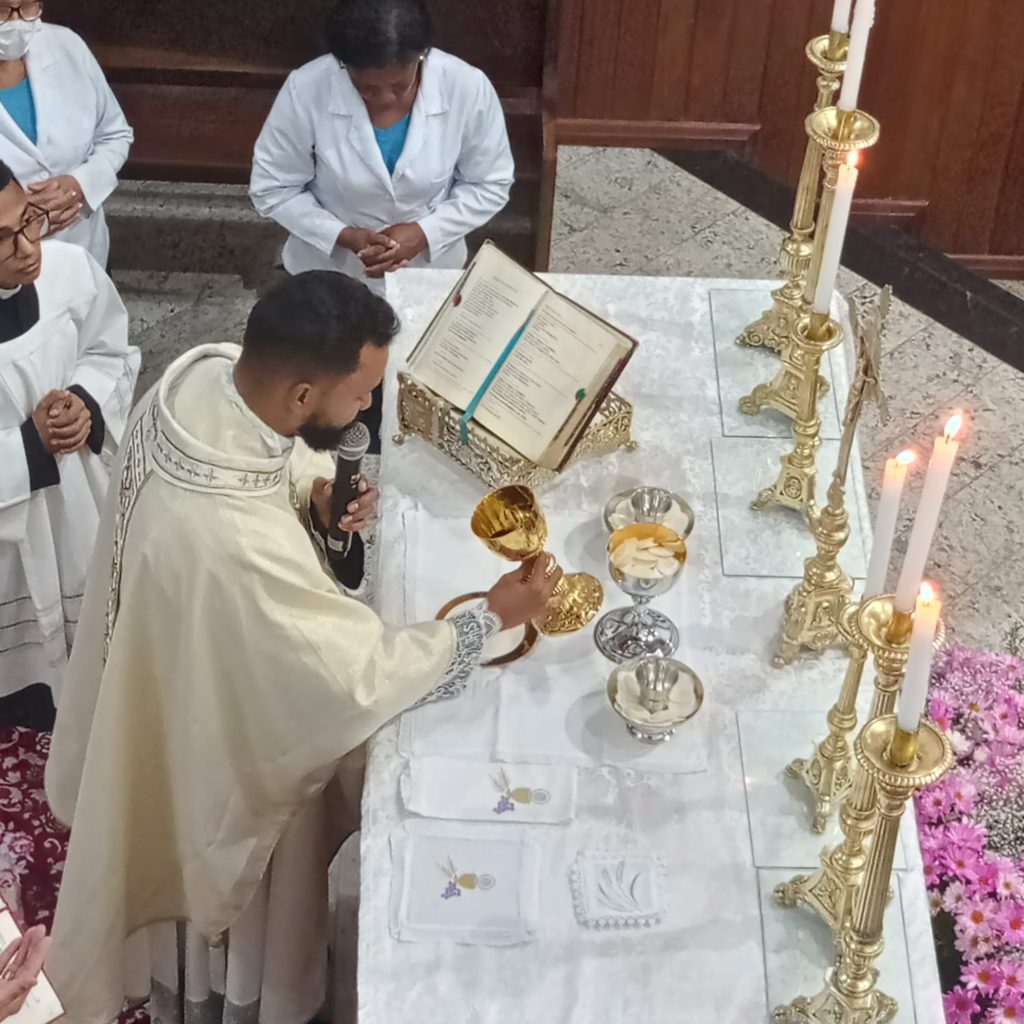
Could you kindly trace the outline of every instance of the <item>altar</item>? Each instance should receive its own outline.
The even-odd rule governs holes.
[[[580,462],[538,493],[551,527],[549,546],[566,569],[591,572],[605,584],[605,610],[629,603],[608,575],[602,509],[612,494],[640,484],[656,484],[683,495],[697,515],[680,583],[657,603],[680,627],[679,659],[696,671],[706,691],[702,709],[665,747],[647,748],[630,738],[608,703],[604,687],[613,666],[594,649],[592,627],[570,637],[542,638],[529,656],[506,667],[482,670],[463,696],[411,711],[382,730],[371,743],[363,801],[358,966],[359,1024],[598,1024],[769,1020],[772,1007],[818,991],[834,953],[830,931],[805,908],[781,909],[771,901],[774,885],[816,867],[823,842],[835,842],[835,821],[823,837],[811,834],[809,797],[782,769],[825,736],[825,713],[836,699],[846,660],[838,651],[772,668],[784,600],[815,546],[803,519],[788,509],[751,510],[750,501],[778,472],[778,459],[792,444],[791,421],[768,411],[752,418],[739,412],[738,400],[773,372],[773,355],[738,347],[734,339],[769,303],[770,282],[551,275],[553,286],[637,338],[640,348],[616,389],[634,404],[634,450]],[[395,446],[396,412],[386,403],[378,554],[378,608],[387,623],[420,622],[458,594],[488,589],[508,566],[489,554],[468,528],[472,510],[488,488],[418,439]],[[942,1007],[916,830],[909,809],[903,824],[878,985],[899,1002],[898,1022],[941,1022]],[[438,790],[416,775],[428,761],[489,780],[499,770],[571,786],[571,798],[546,820],[516,821],[514,813],[467,821],[465,792]],[[411,921],[409,892],[444,907],[445,864],[417,862],[412,851],[427,844],[472,862],[476,849],[517,877],[489,876],[493,892],[516,904],[502,921],[461,908],[457,927],[429,907]],[[388,284],[404,328],[390,356],[389,386],[457,276],[449,272],[405,271]],[[588,864],[626,865],[651,886],[636,921],[588,919],[582,908]],[[817,483],[822,495],[835,461],[842,403],[849,386],[850,339],[827,356]],[[840,556],[844,569],[858,581],[865,575],[870,524],[859,460],[852,459],[848,492],[852,536]],[[407,810],[412,781],[421,781],[422,815]],[[832,312],[849,330],[845,306]]]

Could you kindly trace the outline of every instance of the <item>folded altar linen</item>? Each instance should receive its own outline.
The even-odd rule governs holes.
[[[607,697],[604,679],[608,673],[608,663],[595,654],[593,664],[531,665],[531,672],[506,670],[500,680],[494,757],[502,762],[541,764],[609,765],[654,773],[695,773],[707,771],[707,704],[689,721],[678,727],[670,740],[656,745],[645,744],[628,734],[625,722],[614,712]]]
[[[558,824],[575,818],[577,769],[567,766],[507,765],[442,757],[414,758],[406,767],[401,779],[402,798],[408,810],[423,817],[463,820]]]
[[[402,826],[391,835],[392,863],[391,926],[394,937],[401,941],[500,946],[521,944],[532,939],[538,918],[540,853],[534,843],[522,835],[492,838],[485,831],[469,832],[463,827],[435,822],[411,822]]]
[[[493,679],[479,677],[470,680],[466,690],[455,699],[430,703],[404,713],[400,718],[398,744],[399,752],[407,758],[426,755],[443,755],[486,762],[490,760],[494,744],[498,694]]]
[[[633,850],[597,850],[590,848],[580,851],[569,873],[577,922],[587,927],[598,928],[648,927],[659,922],[664,912],[665,866],[663,858],[658,854]]]

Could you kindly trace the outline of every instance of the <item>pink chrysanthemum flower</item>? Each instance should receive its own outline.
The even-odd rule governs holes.
[[[979,960],[964,967],[962,974],[962,980],[968,989],[975,990],[985,997],[993,995],[1000,989],[1003,980],[1002,973],[998,964],[988,960]]]
[[[957,986],[950,992],[943,997],[944,1008],[947,1024],[972,1024],[974,1016],[979,1010],[978,997],[977,993],[966,989],[961,986]]]

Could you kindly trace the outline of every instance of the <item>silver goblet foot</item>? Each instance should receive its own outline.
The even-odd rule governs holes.
[[[667,616],[655,610],[632,608],[615,609],[601,617],[595,628],[595,642],[602,655],[615,662],[622,662],[645,656],[672,657],[678,647],[679,635],[677,627]]]

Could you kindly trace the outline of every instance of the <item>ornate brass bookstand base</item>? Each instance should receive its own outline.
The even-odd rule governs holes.
[[[870,721],[854,745],[859,775],[869,779],[878,821],[849,917],[836,930],[837,946],[834,965],[826,974],[823,988],[812,997],[800,997],[772,1012],[775,1024],[889,1024],[899,1010],[896,1001],[877,988],[878,972],[875,963],[883,948],[883,923],[900,823],[906,804],[915,792],[941,778],[953,764],[953,754],[947,737],[931,723],[924,722],[915,735],[900,731],[894,715],[884,715]]]
[[[805,275],[811,262],[815,213],[820,191],[822,153],[813,138],[809,138],[799,179],[789,233],[782,243],[780,259],[786,278],[782,286],[772,292],[772,306],[757,320],[747,326],[737,340],[741,346],[782,351],[800,318],[809,312],[804,303]],[[806,46],[807,59],[820,71],[817,81],[818,94],[814,109],[818,110],[828,106],[838,88],[845,69],[845,57],[848,41],[847,34],[835,33],[813,39]]]
[[[404,372],[399,374],[398,414],[399,430],[393,439],[395,444],[402,444],[411,436],[419,436],[471,472],[488,486],[494,488],[509,484],[516,484],[536,488],[554,479],[558,474],[527,459],[475,422],[469,423],[468,444],[463,444],[460,435],[461,411]],[[569,461],[571,465],[585,456],[609,454],[621,448],[632,451],[636,446],[631,437],[633,410],[630,402],[611,392],[601,406]]]

